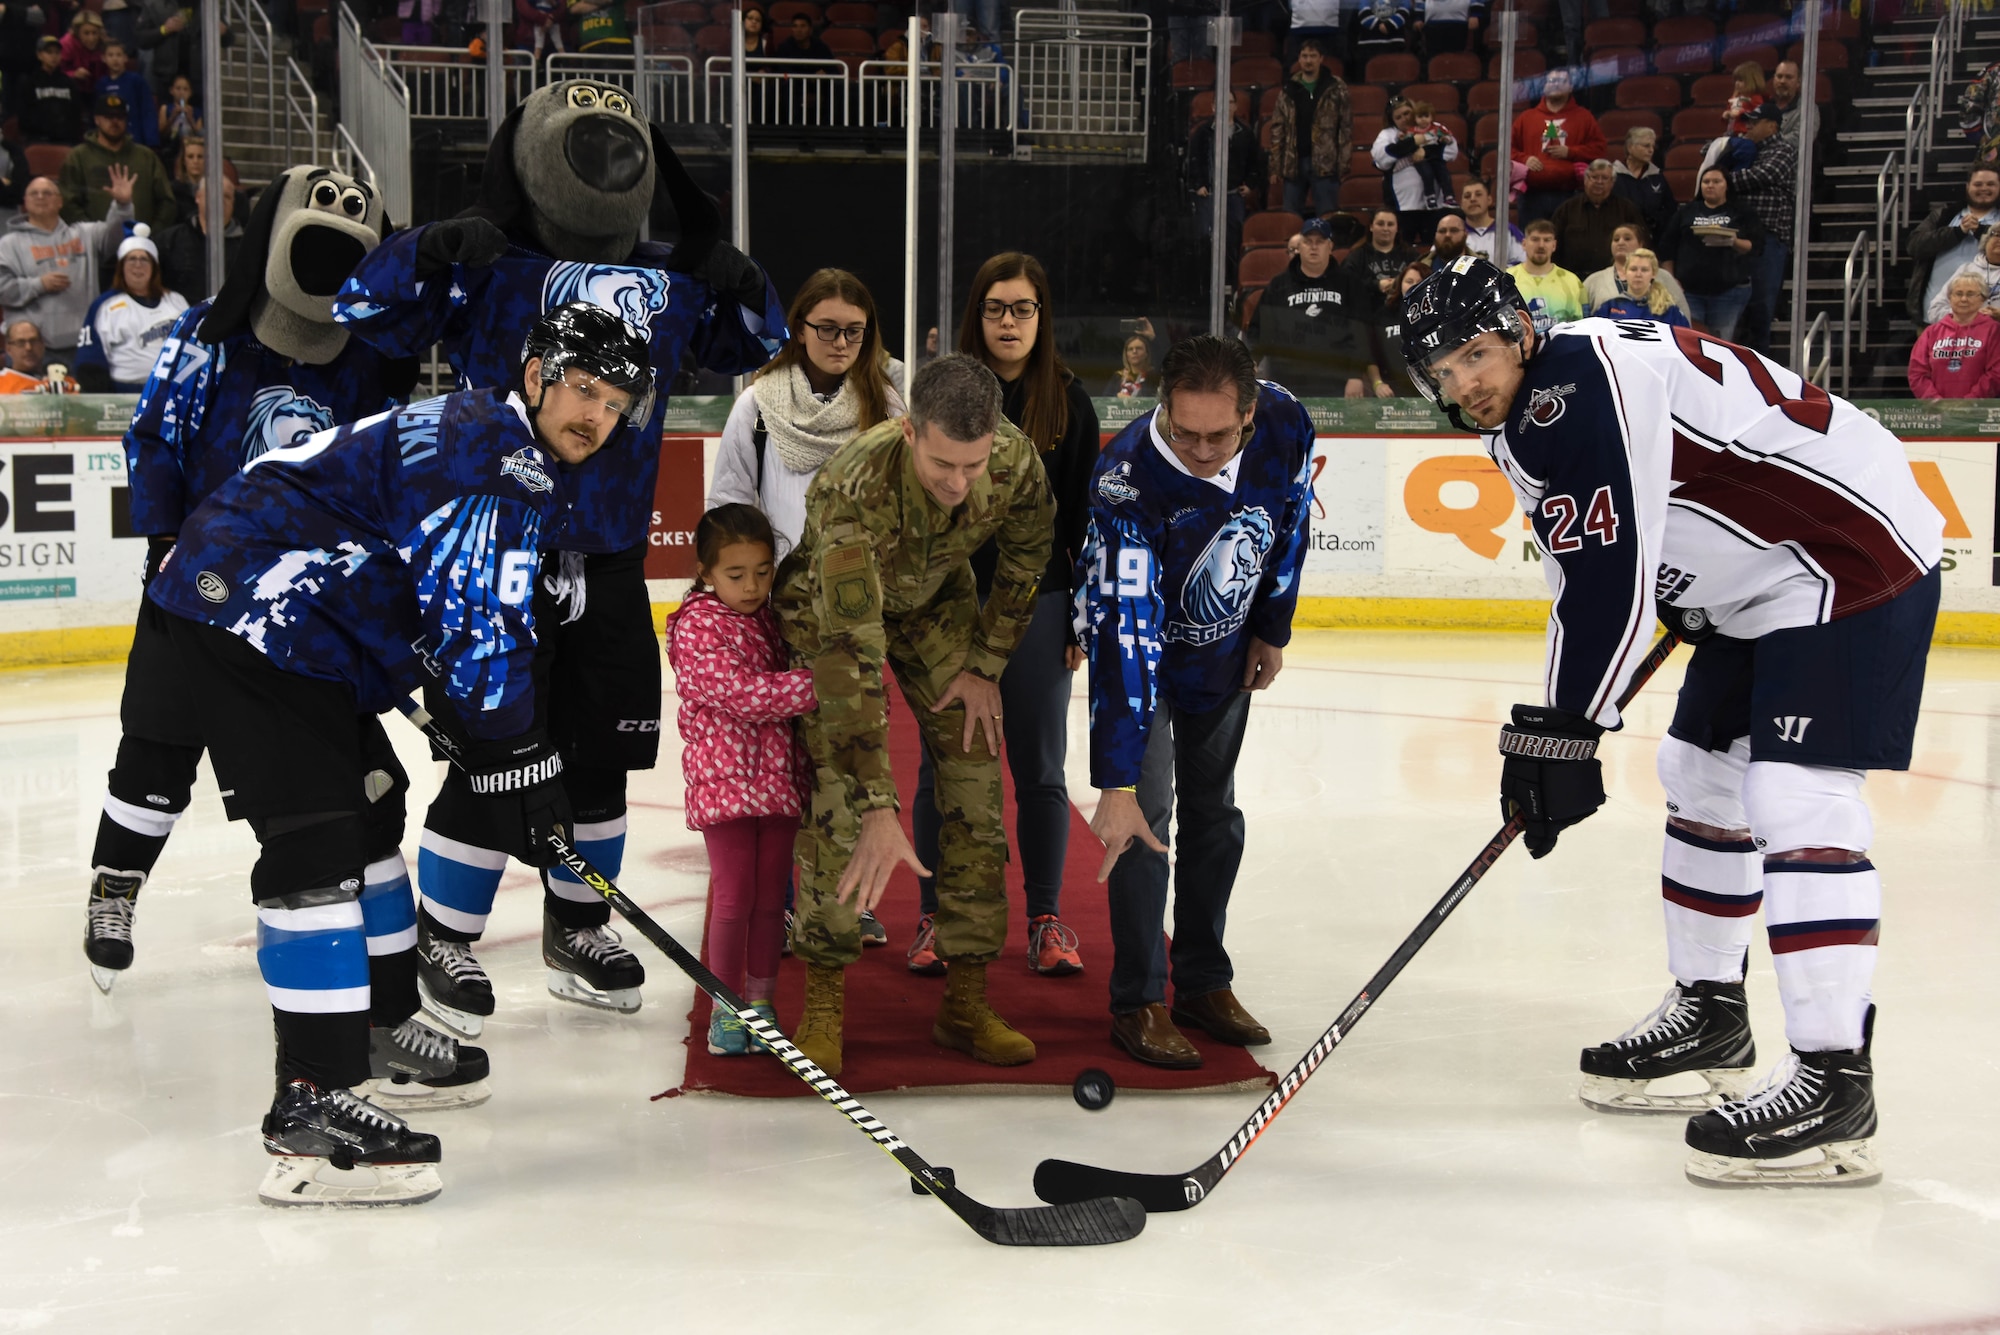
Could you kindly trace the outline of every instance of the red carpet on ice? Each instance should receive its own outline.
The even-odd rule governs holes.
[[[1268,1087],[1275,1077],[1248,1052],[1190,1032],[1207,1061],[1196,1071],[1167,1071],[1135,1062],[1109,1041],[1108,982],[1111,948],[1105,889],[1094,880],[1103,850],[1073,806],[1063,905],[1064,920],[1080,934],[1084,972],[1060,979],[1034,975],[1026,965],[1023,885],[1018,859],[1009,864],[1008,883],[1010,910],[1006,951],[989,969],[989,995],[996,1010],[1036,1043],[1039,1056],[1027,1066],[992,1067],[935,1045],[929,1035],[945,980],[912,975],[904,956],[919,916],[916,877],[906,869],[898,870],[877,912],[890,934],[889,946],[868,949],[847,974],[844,1068],[839,1081],[854,1093],[909,1089],[1068,1087],[1080,1071],[1093,1066],[1108,1071],[1122,1089],[1173,1090]],[[698,992],[690,1016],[685,1083],[675,1093],[709,1092],[762,1097],[811,1096],[812,1091],[770,1056],[723,1058],[710,1055],[705,1043],[711,1008],[708,996]],[[915,788],[919,747],[916,723],[891,685],[891,760],[907,815]],[[805,967],[789,956],[782,963],[777,1000],[779,1025],[791,1033],[802,1007]],[[1006,780],[1006,825],[1010,838],[1016,822],[1011,778]]]

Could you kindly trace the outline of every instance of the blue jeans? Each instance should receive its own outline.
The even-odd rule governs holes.
[[[1751,297],[1743,318],[1740,342],[1757,352],[1770,355],[1771,329],[1789,272],[1790,247],[1772,235],[1767,235],[1762,253],[1751,259]]]
[[[1692,321],[1724,341],[1735,341],[1738,323],[1751,297],[1752,286],[1746,283],[1719,294],[1707,295],[1690,292],[1685,293]]]
[[[1326,214],[1339,210],[1340,178],[1309,173],[1307,182],[1287,180],[1283,185],[1283,200],[1286,211],[1305,216]],[[1305,207],[1310,197],[1311,209]]]
[[[1109,986],[1112,1014],[1128,1014],[1151,1004],[1164,1004],[1169,973],[1177,998],[1189,999],[1232,986],[1234,969],[1223,944],[1227,910],[1244,848],[1246,823],[1234,802],[1234,774],[1247,723],[1251,695],[1240,692],[1205,714],[1185,713],[1163,699],[1156,709],[1137,787],[1137,800],[1157,839],[1166,844],[1177,807],[1179,830],[1173,872],[1174,904],[1171,956],[1163,933],[1170,871],[1168,856],[1134,842],[1113,866],[1108,885],[1114,959]]]

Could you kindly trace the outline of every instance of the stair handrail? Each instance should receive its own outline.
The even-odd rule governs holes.
[[[260,63],[263,73],[266,142],[276,137],[275,102],[275,72],[276,58],[274,32],[268,16],[254,0],[222,0],[221,10],[225,22],[242,35],[237,43],[223,48],[225,61],[234,64],[232,53],[243,62],[246,90],[254,98],[254,85]],[[218,128],[214,133],[214,141],[226,149],[221,132]]]
[[[1858,305],[1861,312],[1862,331],[1860,341],[1860,351],[1867,352],[1867,295],[1869,284],[1870,248],[1873,240],[1868,232],[1862,230],[1852,239],[1843,268],[1842,293],[1841,368],[1840,394],[1846,395],[1850,392],[1853,342],[1853,326]],[[1807,364],[1807,359],[1802,355],[1801,364]]]
[[[333,128],[333,144],[330,156],[333,169],[357,180],[363,181],[379,194],[383,194],[381,182],[372,164],[344,125],[336,123]]]
[[[1801,355],[1802,373],[1808,381],[1823,388],[1830,368],[1831,356],[1830,341],[1816,370],[1813,363],[1814,346],[1817,341],[1828,338],[1830,327],[1829,314],[1823,310],[1810,323],[1801,343]]]
[[[1886,303],[1886,276],[1890,256],[1899,253],[1901,229],[1907,204],[1900,166],[1900,150],[1892,148],[1877,175],[1875,185],[1877,209],[1876,242],[1877,304]]]

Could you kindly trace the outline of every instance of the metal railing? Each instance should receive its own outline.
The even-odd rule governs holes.
[[[364,35],[358,21],[344,0],[338,10],[339,72],[341,92],[341,127],[369,167],[391,218],[405,223],[412,217],[411,150],[411,104],[409,90],[400,74]]]
[[[1015,66],[1019,76],[1020,102],[1015,128],[1015,149],[1116,154],[1141,160],[1146,157],[1151,93],[1148,65],[1151,43],[1151,19],[1145,15],[1096,11],[1021,9],[1014,14]]]
[[[590,79],[623,87],[639,102],[649,120],[672,124],[698,121],[693,59],[685,55],[649,52],[636,56],[577,53],[553,54],[546,59],[541,81],[544,85],[571,79]]]
[[[1004,63],[954,64],[953,80],[956,129],[971,131],[1005,131],[1013,129],[1013,109],[1010,95],[1011,69]],[[862,126],[901,129],[906,123],[907,63],[872,60],[860,64],[856,86],[856,123]],[[923,62],[918,73],[923,86],[919,116],[921,129],[935,129],[939,122],[942,74],[939,62]]]
[[[344,124],[335,124],[333,132],[331,163],[335,170],[369,185],[380,194],[384,189],[382,181],[363,151],[350,134]],[[407,225],[410,220],[405,217],[391,220]]]
[[[850,72],[843,61],[761,58],[746,63],[745,80],[746,122],[751,125],[842,127],[851,124]],[[729,56],[713,56],[704,61],[707,121],[728,125],[732,77]]]
[[[1827,380],[1831,367],[1830,324],[1828,312],[1821,311],[1810,323],[1801,343],[1801,362],[1805,379],[1823,389],[1827,387]],[[1816,366],[1813,359],[1816,345],[1820,345],[1821,355]]]
[[[1843,268],[1840,391],[1844,396],[1850,392],[1855,321],[1858,312],[1860,323],[1859,351],[1868,351],[1868,297],[1871,256],[1874,239],[1864,230],[1855,236],[1850,246]],[[1802,355],[1801,363],[1809,366],[1809,358]]]
[[[1901,228],[1907,221],[1908,197],[1900,164],[1899,151],[1892,149],[1877,175],[1875,185],[1877,212],[1875,253],[1878,261],[1876,265],[1878,306],[1886,303],[1886,275],[1893,256],[1899,253]]]
[[[253,101],[261,100],[264,108],[264,134],[266,143],[275,143],[279,135],[276,117],[276,53],[272,27],[266,14],[253,0],[222,0],[221,12],[238,40],[222,49],[224,73],[242,77]],[[212,131],[217,142],[225,142],[220,132]],[[262,83],[262,98],[257,99],[257,86]]]
[[[408,92],[409,114],[416,119],[463,120],[485,121],[487,114],[486,96],[487,68],[484,59],[476,60],[463,49],[395,44],[370,44],[387,66],[399,75]],[[525,50],[504,50],[501,55],[507,107],[515,106],[536,86],[537,78],[533,52]]]

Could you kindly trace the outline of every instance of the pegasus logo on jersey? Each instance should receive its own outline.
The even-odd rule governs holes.
[[[1802,745],[1808,725],[1812,722],[1812,716],[1774,716],[1773,721],[1778,730],[1778,741]]]
[[[336,424],[332,412],[310,397],[299,394],[290,386],[280,385],[260,390],[254,398],[246,418],[244,441],[244,461],[247,465],[270,451],[302,444],[319,432],[333,428]]]
[[[1191,620],[1186,624],[1170,621],[1165,630],[1165,638],[1198,645],[1216,642],[1233,633],[1242,624],[1258,586],[1265,557],[1275,543],[1275,523],[1263,507],[1253,507],[1231,516],[1212,538],[1188,574],[1181,595],[1182,609]]]
[[[586,301],[614,312],[638,329],[650,329],[652,318],[667,308],[669,285],[667,276],[658,270],[564,261],[553,266],[545,279],[542,310],[547,311],[573,301]]]
[[[1523,414],[1523,426],[1532,425],[1546,427],[1552,425],[1563,416],[1566,407],[1565,397],[1576,392],[1577,384],[1570,384],[1536,389],[1531,392],[1529,403]]]

